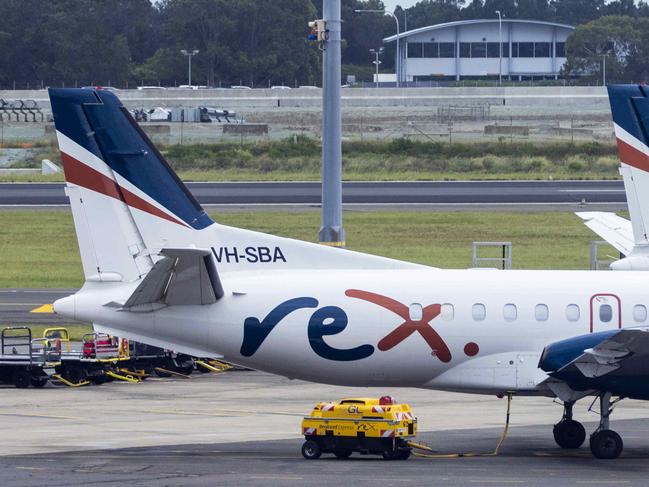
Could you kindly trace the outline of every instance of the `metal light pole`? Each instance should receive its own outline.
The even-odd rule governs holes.
[[[186,50],[184,49],[179,52],[188,57],[188,85],[192,87],[192,57],[195,55],[199,54],[200,51],[195,49],[193,50]]]
[[[353,11],[356,13],[380,13],[384,15],[388,15],[392,16],[396,23],[397,30],[396,47],[396,62],[395,66],[396,74],[396,86],[399,87],[400,81],[400,30],[399,21],[397,17],[394,13],[384,10],[379,10],[371,9],[363,10],[357,9]]]
[[[608,53],[604,53],[603,55],[602,53],[603,63],[602,76],[603,82],[603,86],[606,86],[606,58],[608,57]]]
[[[497,15],[498,13],[499,23],[499,86],[503,85],[502,84],[502,56],[503,52],[502,47],[502,19],[501,12],[500,10],[496,10]]]
[[[378,49],[371,49],[369,50],[371,54],[374,54],[375,58],[374,65],[375,63],[375,88],[379,88],[379,66],[381,63],[379,59],[379,56],[384,52],[384,48],[382,47]]]
[[[322,149],[322,204],[321,227],[319,233],[319,240],[321,244],[339,247],[345,247],[345,233],[342,222],[342,135],[341,98],[341,0],[323,0],[323,17],[326,24],[327,36],[322,43],[323,55],[323,118]]]

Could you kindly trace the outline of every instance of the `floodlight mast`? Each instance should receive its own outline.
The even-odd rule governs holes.
[[[323,106],[322,159],[322,202],[321,225],[318,241],[322,244],[337,247],[345,247],[345,233],[342,222],[342,135],[341,98],[341,0],[323,0],[323,14],[326,30],[321,46],[323,50]]]
[[[400,57],[400,26],[399,21],[397,17],[394,13],[384,10],[370,9],[355,9],[354,12],[357,13],[379,13],[385,15],[390,15],[395,20],[396,24],[397,33],[396,42],[396,59],[395,63],[396,79],[396,87],[399,87],[400,81],[400,64],[401,66]]]
[[[200,51],[196,49],[192,50],[187,50],[183,49],[180,51],[183,55],[188,57],[188,84],[191,88],[192,84],[192,57],[198,54],[199,54]]]
[[[379,56],[384,53],[384,49],[385,48],[381,47],[378,49],[370,49],[369,52],[375,56],[375,60],[373,62],[375,65],[375,88],[379,88],[379,66],[381,63],[380,59],[379,61]]]

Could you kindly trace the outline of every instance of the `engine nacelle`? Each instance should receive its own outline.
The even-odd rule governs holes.
[[[649,256],[643,255],[638,255],[634,256],[632,255],[627,257],[611,263],[610,268],[617,271],[644,271],[649,270]]]

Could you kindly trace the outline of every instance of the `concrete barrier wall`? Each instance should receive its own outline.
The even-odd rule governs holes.
[[[446,88],[347,88],[342,90],[343,107],[351,108],[366,107],[414,107],[485,103],[492,105],[515,106],[541,106],[550,103],[556,106],[587,106],[593,109],[608,109],[608,102],[605,87],[460,87]],[[209,105],[239,109],[244,108],[248,109],[301,108],[318,109],[321,105],[321,90],[317,88],[301,88],[289,90],[256,89],[250,90],[216,89],[196,90],[167,89],[153,90],[120,90],[117,94],[128,107],[184,106]],[[15,91],[0,91],[0,98],[9,99],[33,99],[39,102],[41,108],[50,109],[46,90],[17,90]]]

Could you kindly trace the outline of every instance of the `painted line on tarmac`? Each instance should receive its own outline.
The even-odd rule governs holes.
[[[249,479],[254,480],[289,480],[296,481],[302,480],[306,479],[303,477],[293,476],[271,475],[257,475],[255,476],[250,476]]]
[[[172,414],[179,415],[215,416],[222,417],[228,417],[234,415],[276,415],[296,417],[303,417],[304,413],[277,411],[265,411],[243,410],[221,409],[217,409],[210,412],[202,411],[193,411],[170,409],[151,409],[140,411],[146,413]]]
[[[17,417],[37,418],[50,419],[75,420],[80,420],[85,419],[82,417],[70,416],[52,415],[36,413],[8,413],[0,412],[0,416]]]

